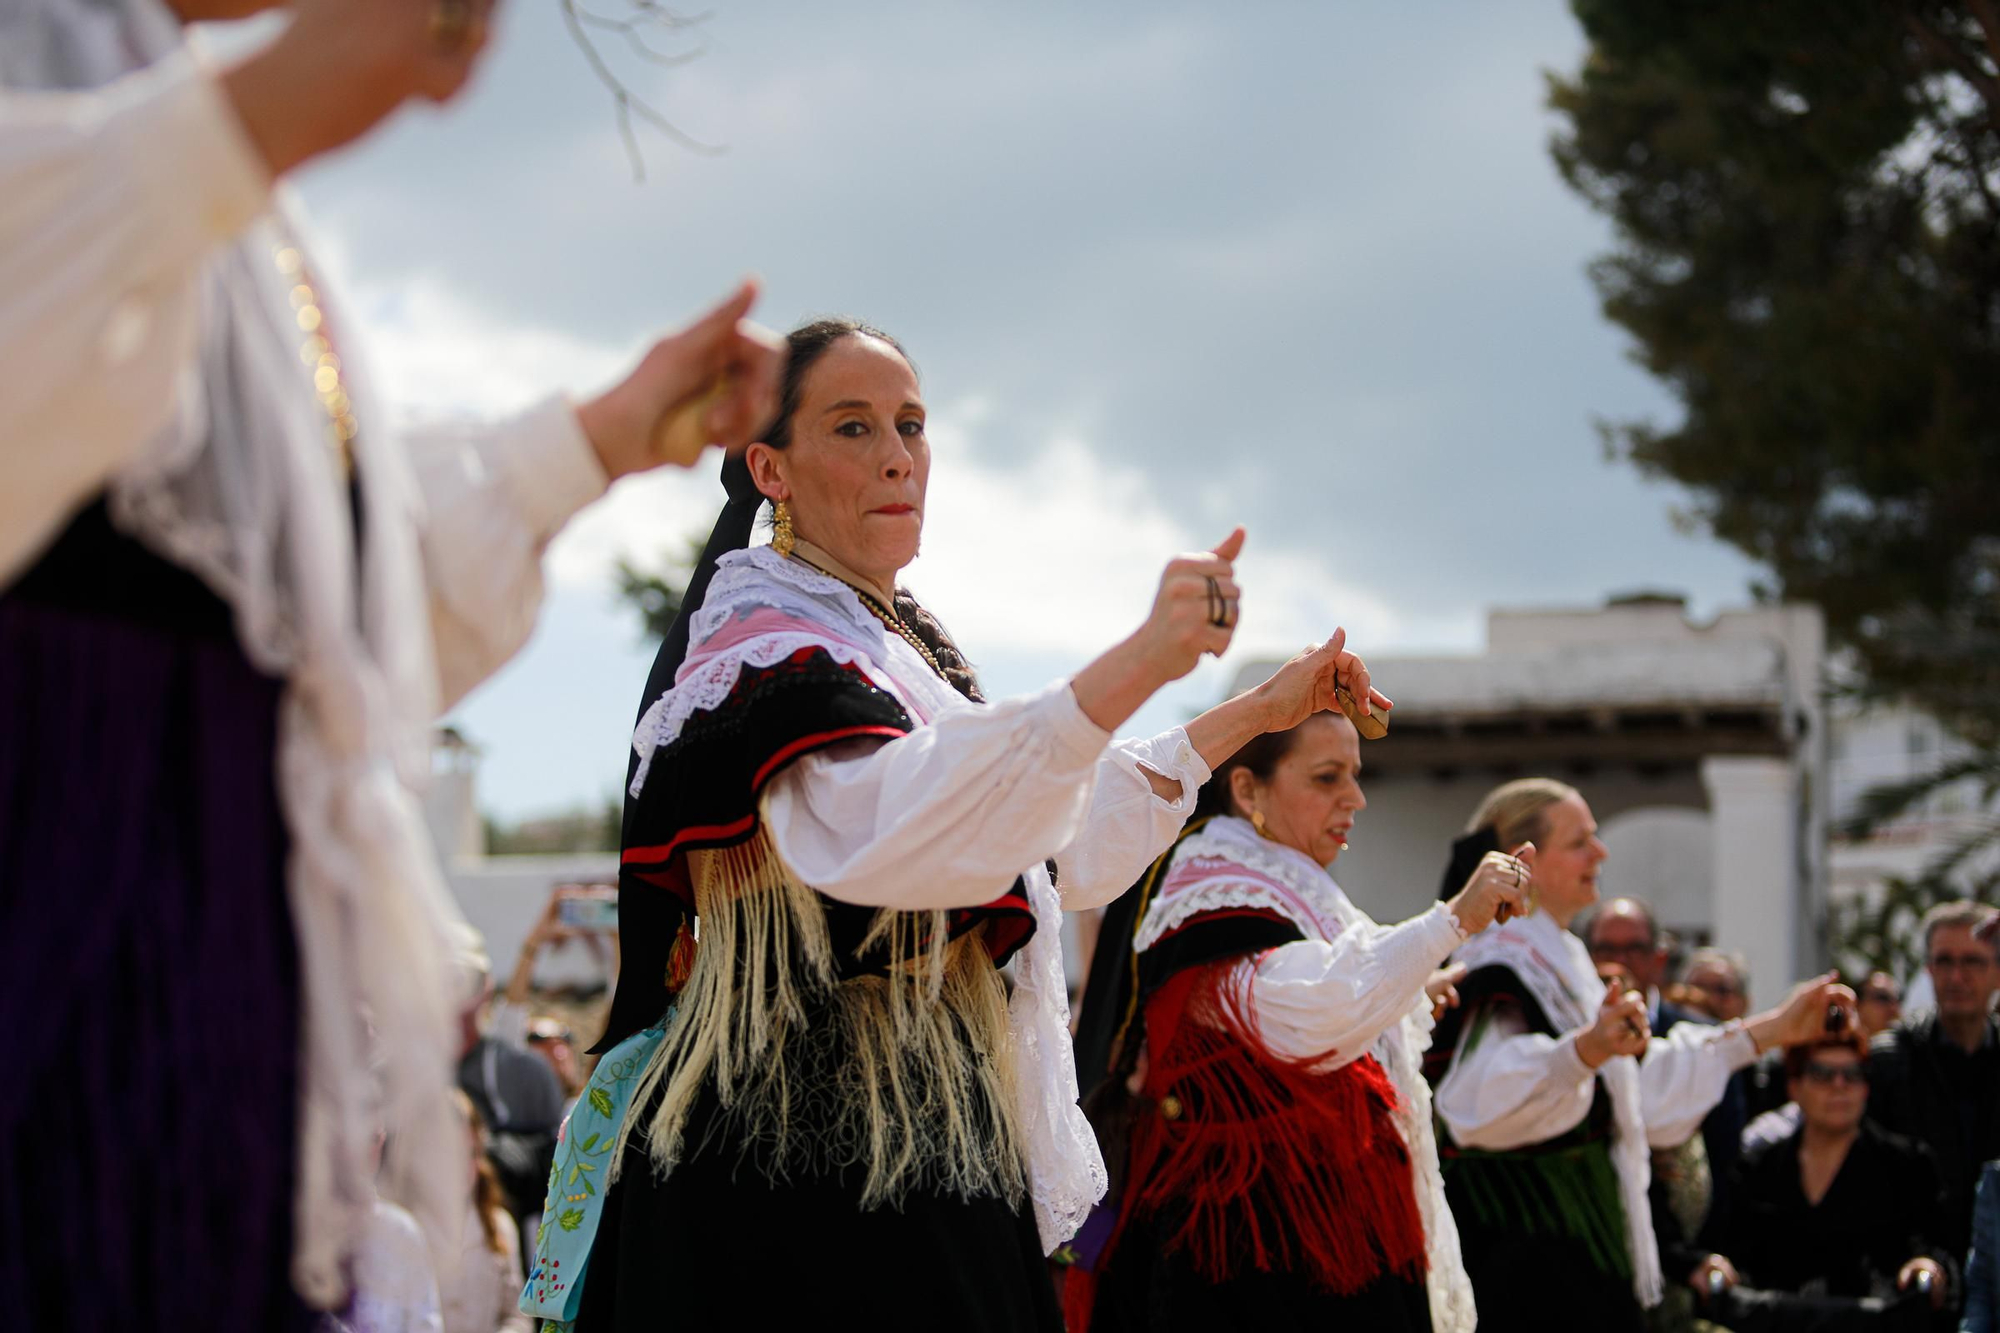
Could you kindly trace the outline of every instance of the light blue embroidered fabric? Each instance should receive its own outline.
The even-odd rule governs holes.
[[[518,1309],[545,1322],[544,1333],[566,1333],[578,1312],[588,1259],[602,1217],[605,1184],[619,1128],[630,1107],[632,1092],[662,1038],[672,1010],[659,1024],[622,1041],[605,1054],[561,1127],[535,1248]]]

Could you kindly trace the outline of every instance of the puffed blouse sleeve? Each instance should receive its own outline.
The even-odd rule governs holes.
[[[859,905],[914,910],[978,906],[1003,895],[1019,875],[1070,845],[1084,825],[1108,736],[1083,713],[1066,681],[1029,696],[947,711],[927,725],[883,743],[853,741],[799,757],[771,779],[762,796],[761,815],[785,865],[805,884],[832,898]]]
[[[1755,1061],[1757,1054],[1753,1037],[1739,1024],[1716,1027],[1695,1023],[1681,1023],[1650,1040],[1639,1064],[1641,1103],[1650,1146],[1668,1148],[1684,1143],[1725,1095],[1730,1075]]]
[[[273,184],[220,85],[184,50],[144,70],[88,92],[0,91],[0,422],[0,585],[4,585],[66,521],[171,420],[198,344],[198,276],[203,260],[268,207]]]
[[[1058,868],[1057,885],[1065,909],[1074,911],[1106,904],[1132,886],[1177,836],[1194,809],[1196,797],[1211,772],[1180,727],[1150,739],[1116,741],[1098,757],[1087,814],[1076,837],[1054,857]],[[1180,785],[1179,796],[1162,800],[1146,776],[1148,770]]]
[[[1576,1052],[1574,1031],[1556,1038],[1533,1032],[1516,1004],[1497,998],[1482,1005],[1465,1019],[1464,1032],[1448,1069],[1434,1092],[1433,1107],[1459,1146],[1481,1150],[1508,1151],[1555,1138],[1576,1127],[1587,1116],[1595,1093],[1595,1073]]]
[[[1425,1000],[1424,987],[1432,972],[1464,938],[1446,905],[1441,903],[1397,926],[1351,923],[1332,940],[1301,940],[1272,949],[1239,964],[1239,982],[1247,987],[1262,1039],[1274,1053],[1289,1059],[1327,1058],[1327,1067],[1339,1067],[1367,1053],[1376,1038]]]
[[[544,593],[542,558],[551,540],[572,515],[604,493],[609,483],[569,401],[554,396],[515,417],[497,423],[436,425],[405,435],[422,495],[422,554],[428,589],[441,700],[448,708],[519,650],[531,633]]]

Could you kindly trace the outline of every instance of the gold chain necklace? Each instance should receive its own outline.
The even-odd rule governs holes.
[[[795,551],[788,557],[810,568],[849,587],[867,609],[913,648],[940,678],[949,682],[949,677],[933,653],[904,623],[891,608],[886,607],[870,592],[820,566]]]

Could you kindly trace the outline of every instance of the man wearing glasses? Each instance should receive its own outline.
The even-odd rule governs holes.
[[[1870,1047],[1868,1115],[1882,1127],[1925,1144],[1935,1156],[1945,1185],[1945,1211],[1937,1238],[1951,1254],[1964,1254],[1969,1240],[1974,1191],[1983,1162],[2000,1156],[2000,1028],[1992,1013],[1992,998],[2000,983],[2000,965],[1993,942],[1994,908],[1961,900],[1936,906],[1923,918],[1926,966],[1936,994],[1936,1010],[1916,1013],[1874,1037]]]

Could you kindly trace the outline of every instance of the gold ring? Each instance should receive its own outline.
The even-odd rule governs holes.
[[[454,52],[465,47],[473,25],[473,9],[470,0],[435,0],[430,16],[428,28],[432,41],[441,51]]]

